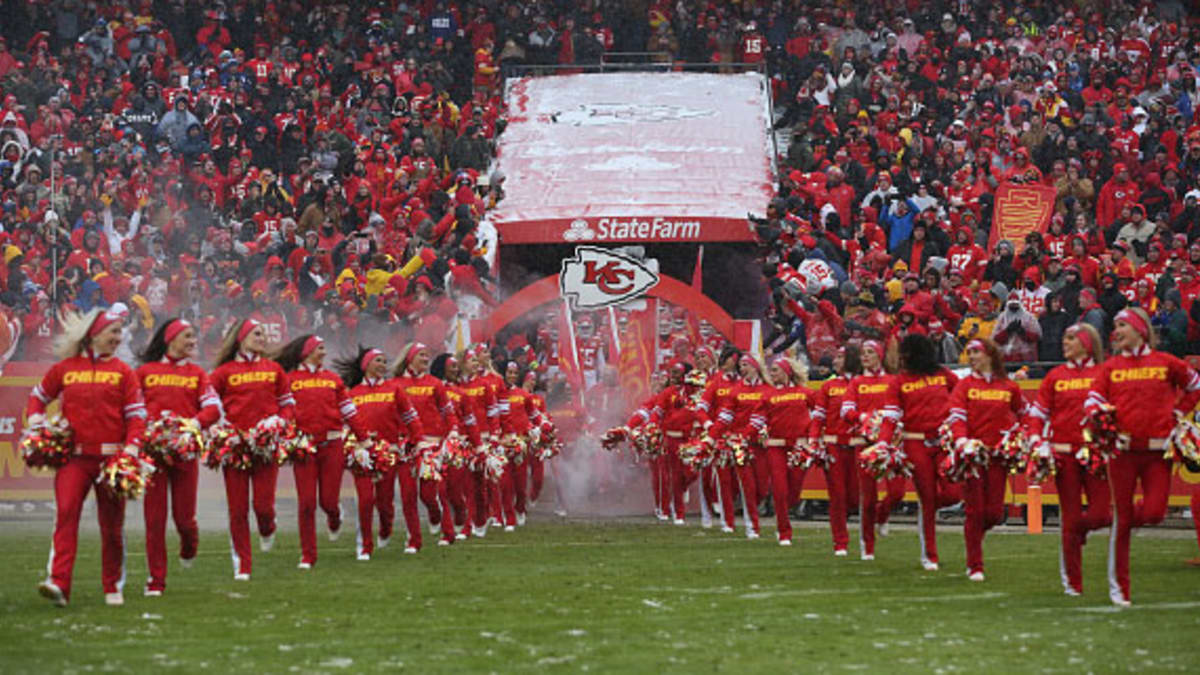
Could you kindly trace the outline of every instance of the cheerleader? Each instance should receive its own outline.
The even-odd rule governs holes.
[[[728,405],[728,398],[737,382],[737,365],[741,356],[740,350],[732,346],[727,346],[722,352],[718,360],[719,369],[708,378],[704,392],[700,398],[698,405],[700,411],[706,418],[706,426],[714,421],[718,410]],[[717,464],[713,474],[713,490],[709,494],[714,497],[713,504],[719,503],[720,513],[722,517],[722,531],[726,533],[734,533],[734,520],[732,487],[734,483],[732,467]]]
[[[961,488],[938,476],[938,466],[945,452],[940,448],[939,428],[945,417],[950,395],[958,381],[957,376],[939,364],[934,343],[924,335],[908,334],[899,345],[900,372],[890,380],[886,401],[899,409],[903,428],[903,449],[912,469],[918,500],[918,532],[921,549],[920,560],[925,571],[939,570],[939,559],[936,540],[936,517],[938,509],[962,501]],[[896,429],[888,426],[882,440],[890,441]]]
[[[499,438],[498,408],[494,394],[486,378],[487,359],[486,348],[480,345],[468,350],[464,358],[460,376],[464,408],[474,416],[476,424],[473,438],[469,439],[475,449],[467,473],[468,510],[472,515],[471,536],[484,538],[489,520],[489,511],[492,503],[491,494],[499,495],[498,481],[488,481],[486,467],[488,447]]]
[[[170,413],[180,418],[194,420],[204,429],[221,418],[220,402],[204,369],[192,362],[197,350],[197,332],[188,321],[175,317],[161,324],[140,356],[142,363],[136,372],[143,391],[149,419],[156,419],[163,413]],[[198,531],[196,516],[198,477],[198,458],[161,466],[151,477],[142,500],[146,533],[146,556],[149,576],[143,592],[148,597],[161,596],[165,588],[167,571],[166,530],[169,491],[174,522],[180,537],[179,563],[186,568],[191,567],[197,553]]]
[[[956,384],[949,401],[947,420],[951,426],[956,452],[961,450],[969,439],[979,440],[990,455],[997,448],[1004,432],[1014,428],[1025,413],[1027,405],[1018,385],[1008,378],[1000,349],[993,340],[976,338],[968,343],[966,350],[971,372]],[[983,542],[986,531],[1003,522],[1008,469],[1005,463],[993,457],[980,477],[967,478],[963,489],[966,512],[964,527],[968,578],[972,581],[984,581]]]
[[[113,357],[121,341],[121,316],[115,312],[94,310],[82,316],[74,316],[65,321],[65,333],[55,341],[55,354],[60,359],[32,390],[27,403],[27,428],[43,426],[47,407],[57,397],[62,414],[73,433],[74,451],[66,464],[56,470],[54,481],[56,511],[53,538],[47,569],[49,577],[38,586],[39,593],[60,607],[69,603],[81,512],[86,496],[99,476],[106,457],[122,452],[135,456],[145,427],[146,411],[137,377],[127,364]],[[123,605],[124,559],[123,529],[125,501],[100,488],[95,492],[101,538],[102,584],[106,605]]]
[[[465,434],[464,445],[454,448],[454,456],[445,456],[446,463],[443,469],[443,479],[446,485],[448,498],[453,516],[457,540],[466,540],[468,523],[474,524],[474,500],[468,498],[469,486],[469,471],[466,454],[479,444],[479,433],[473,407],[469,408],[460,384],[460,372],[458,360],[449,354],[440,354],[433,361],[430,370],[431,374],[442,381]]]
[[[545,463],[540,457],[536,449],[531,447],[529,462],[530,483],[529,488],[528,503],[530,510],[534,507],[541,494],[544,485],[545,471]],[[528,394],[543,423],[540,434],[544,436],[550,431],[551,427],[544,397],[535,390],[538,382],[537,373],[529,370],[522,379],[522,387]]]
[[[1043,380],[1034,403],[1030,408],[1026,427],[1034,447],[1040,449],[1043,436],[1049,443],[1048,449],[1053,452],[1056,470],[1055,477],[1061,520],[1060,576],[1065,594],[1075,596],[1082,595],[1081,553],[1089,531],[1109,527],[1112,519],[1110,488],[1106,477],[1091,472],[1075,457],[1083,443],[1084,404],[1103,358],[1103,348],[1098,332],[1090,324],[1080,323],[1067,329],[1063,337],[1063,352],[1068,362],[1051,370]],[[1082,494],[1087,495],[1087,509],[1082,506]]]
[[[238,430],[250,431],[261,421],[274,416],[287,420],[293,419],[295,404],[286,374],[276,361],[264,358],[266,334],[261,324],[252,318],[235,323],[227,330],[217,355],[217,366],[211,376],[212,387],[220,397],[227,421]],[[253,506],[260,535],[260,551],[267,552],[273,548],[276,529],[275,497],[278,467],[273,461],[256,463],[249,471],[226,466],[223,473],[228,508],[232,560],[235,581],[249,581],[252,567],[249,524],[250,494],[253,485]]]
[[[1153,349],[1155,341],[1147,315],[1140,308],[1127,308],[1116,314],[1112,342],[1115,353],[1100,366],[1085,404],[1085,410],[1096,410],[1106,403],[1115,406],[1116,426],[1128,441],[1128,450],[1117,454],[1108,465],[1108,475],[1114,509],[1115,536],[1111,537],[1108,563],[1110,598],[1116,606],[1130,606],[1129,550],[1132,528],[1162,522],[1168,501],[1171,461],[1163,457],[1164,442],[1175,426],[1175,414],[1191,414],[1200,398],[1200,377],[1186,363],[1174,356]],[[1135,504],[1134,495],[1139,482],[1144,496],[1141,502]]]
[[[447,394],[442,382],[428,372],[431,361],[430,349],[419,341],[406,345],[394,368],[397,386],[403,391],[416,411],[425,435],[421,440],[422,452],[436,455],[441,452],[441,445],[445,436],[457,430],[459,423],[452,402]],[[436,479],[418,479],[419,500],[426,506],[431,532],[440,527],[442,535],[438,542],[438,546],[449,546],[456,538],[445,481],[440,476]]]
[[[387,358],[381,350],[360,347],[355,357],[335,361],[335,368],[340,375],[358,412],[357,417],[365,438],[378,438],[395,445],[403,460],[376,481],[366,476],[354,476],[358,505],[357,555],[368,557],[374,553],[373,512],[377,509],[380,517],[379,548],[386,548],[393,531],[395,483],[400,479],[402,511],[407,531],[405,554],[416,554],[422,546],[414,462],[411,458],[412,447],[423,435],[417,413],[403,392],[388,377]]]
[[[655,517],[661,521],[670,520],[671,502],[670,490],[661,453],[647,458],[650,474]],[[627,429],[634,429],[651,420],[652,414],[657,404],[658,397],[668,385],[667,380],[658,377],[659,371],[650,380],[651,396],[640,405],[631,415],[626,424]]]
[[[835,556],[846,557],[849,539],[847,524],[848,513],[857,503],[857,448],[862,446],[862,439],[853,435],[853,429],[840,415],[842,403],[848,392],[851,379],[862,372],[860,351],[856,345],[849,345],[838,350],[833,360],[835,376],[824,382],[815,395],[811,414],[810,443],[823,442],[833,461],[825,470],[829,499],[830,526]]]
[[[788,510],[800,495],[806,471],[803,467],[788,467],[787,454],[798,440],[807,438],[811,425],[810,410],[814,393],[806,384],[806,375],[798,365],[786,358],[780,357],[773,362],[768,372],[774,388],[767,394],[765,409],[766,454],[771,482],[771,489],[777,523],[777,535],[780,546],[791,546],[793,533]]]
[[[900,414],[898,407],[888,400],[887,392],[891,376],[883,371],[884,346],[876,340],[866,340],[862,346],[862,358],[863,372],[851,380],[846,394],[842,401],[841,415],[850,428],[850,433],[859,434],[859,428],[875,410],[881,410],[886,420],[896,420]],[[876,522],[882,521],[882,515],[903,497],[905,480],[899,477],[883,481],[887,494],[883,502],[878,501],[878,482],[874,475],[860,465],[858,472],[860,515],[860,559],[866,561],[874,560]],[[862,438],[862,444],[872,443],[880,439]]]
[[[297,493],[301,558],[297,568],[309,570],[317,562],[316,515],[318,505],[325,512],[330,542],[336,541],[340,536],[342,521],[340,491],[345,462],[343,426],[348,425],[359,439],[367,435],[357,417],[357,410],[345,385],[337,374],[323,367],[326,354],[325,340],[315,335],[303,335],[282,346],[275,360],[287,374],[295,406],[298,429],[311,438],[317,449],[315,457],[293,462],[292,466]],[[358,559],[365,562],[371,558],[368,553],[359,553]]]
[[[665,476],[665,488],[668,493],[668,512],[673,518],[674,524],[680,526],[685,524],[684,496],[695,474],[682,463],[679,454],[680,447],[694,436],[697,427],[702,425],[703,417],[693,408],[692,398],[698,391],[696,386],[688,384],[686,375],[691,369],[688,364],[677,362],[670,367],[670,383],[656,398],[652,417],[663,429],[664,443],[662,458],[662,471]]]
[[[761,430],[765,428],[764,404],[768,391],[761,363],[753,356],[747,353],[742,355],[738,362],[741,379],[732,389],[723,407],[717,411],[716,420],[708,431],[711,438],[722,438],[727,432],[740,436],[748,446],[743,463],[739,465],[734,462],[739,487],[742,495],[747,539],[756,539],[760,537],[759,508],[760,500],[769,489],[766,453],[759,440]],[[732,519],[732,504],[726,504],[724,494],[732,495],[732,473],[727,473],[721,477],[722,506],[731,514],[725,519],[728,524]]]
[[[509,466],[502,481],[502,497],[505,503],[505,510],[510,501],[514,504],[515,524],[521,526],[525,525],[527,514],[527,468],[531,445],[539,438],[544,422],[539,411],[535,408],[531,397],[527,391],[519,385],[521,380],[520,367],[515,361],[509,361],[505,368],[505,380],[508,387],[502,399],[500,421],[503,433],[520,438],[521,444],[510,457]],[[504,531],[512,531],[512,524],[506,520]]]

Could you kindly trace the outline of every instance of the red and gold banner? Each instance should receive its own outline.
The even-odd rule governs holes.
[[[1020,253],[1021,248],[1020,244],[1031,231],[1045,232],[1049,224],[1056,199],[1056,192],[1053,187],[1035,184],[1028,185],[1005,182],[996,190],[993,211],[993,220],[989,242],[989,251],[993,249],[996,243],[1002,240],[1013,242],[1016,249],[1013,253]]]

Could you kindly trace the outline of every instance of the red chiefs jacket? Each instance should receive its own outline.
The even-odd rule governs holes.
[[[175,362],[165,357],[159,361],[144,364],[137,369],[136,374],[143,390],[146,408],[150,419],[156,419],[164,410],[185,418],[195,418],[202,427],[208,427],[219,419],[221,414],[220,400],[210,383],[208,374],[199,366],[186,360]]]
[[[975,438],[988,447],[995,447],[1001,439],[1003,432],[1013,427],[1025,413],[1027,405],[1018,385],[1010,379],[972,373],[958,382],[951,394],[948,419],[955,439],[964,438]]]
[[[1100,368],[1090,359],[1082,363],[1071,362],[1054,368],[1044,378],[1039,388],[1035,401],[1029,408],[1029,414],[1026,421],[1026,429],[1029,434],[1041,436],[1053,443],[1069,444],[1075,447],[1083,442],[1083,421],[1085,414],[1084,405]]]
[[[459,428],[459,421],[452,402],[446,392],[443,382],[427,373],[420,376],[403,376],[396,378],[396,384],[406,396],[417,413],[425,435],[442,438],[450,432]]]
[[[357,417],[363,433],[375,432],[380,438],[389,442],[398,442],[403,434],[407,440],[419,440],[424,434],[417,412],[394,380],[373,380],[368,378],[348,392],[358,412]]]
[[[1104,403],[1115,405],[1118,428],[1132,437],[1131,449],[1139,449],[1149,439],[1163,439],[1169,435],[1175,424],[1174,411],[1191,412],[1200,398],[1200,376],[1179,358],[1163,352],[1153,351],[1144,345],[1138,352],[1115,355],[1106,360],[1099,368],[1087,397],[1085,407],[1091,410]]]
[[[62,413],[73,431],[78,453],[88,455],[114,454],[120,450],[119,446],[137,441],[145,430],[146,410],[137,376],[127,364],[113,357],[94,357],[87,353],[55,363],[30,393],[27,408],[29,414],[44,414],[49,403],[60,397]]]
[[[275,361],[259,357],[239,354],[236,358],[217,367],[211,375],[212,386],[221,399],[226,419],[235,427],[242,430],[249,430],[261,420],[276,414],[285,419],[293,419],[295,402],[290,389],[287,375]]]
[[[360,437],[365,436],[365,429],[357,418],[357,409],[340,377],[331,371],[302,364],[288,374],[289,385],[295,402],[297,423],[300,430],[309,435],[318,443],[339,438],[344,423],[350,425],[355,434]]]

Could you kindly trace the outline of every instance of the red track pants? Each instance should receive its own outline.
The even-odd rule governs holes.
[[[1129,556],[1132,528],[1159,523],[1165,516],[1169,492],[1171,462],[1163,458],[1161,451],[1127,451],[1116,456],[1109,464],[1108,471],[1114,514],[1114,536],[1110,536],[1110,543],[1108,563],[1110,596],[1114,601],[1127,601],[1131,599],[1130,589]],[[1144,499],[1135,504],[1134,496],[1140,480]]]
[[[168,493],[170,493],[171,514],[180,537],[180,559],[191,560],[196,556],[198,543],[198,528],[196,517],[198,478],[198,462],[194,460],[177,465],[159,469],[152,475],[143,497],[143,510],[146,533],[146,557],[149,574],[146,590],[164,591],[167,574],[166,529],[168,510]]]
[[[401,507],[407,533],[406,546],[419,549],[423,546],[418,507],[418,493],[417,480],[414,474],[417,464],[414,459],[398,464],[391,474],[375,483],[375,497],[376,507],[380,514],[380,538],[391,538],[393,531],[394,521],[395,481],[399,481],[401,496]]]
[[[1106,478],[1089,472],[1071,454],[1063,453],[1055,455],[1056,469],[1055,481],[1059,500],[1061,528],[1060,574],[1064,589],[1082,593],[1082,548],[1085,543],[1088,532],[1110,526],[1112,522],[1111,489]],[[1085,512],[1082,505],[1082,497],[1086,493],[1088,504]]]
[[[464,466],[457,467],[448,465],[443,472],[444,479],[446,483],[447,495],[456,532],[469,529],[468,525],[471,521],[470,514],[470,501],[468,497],[468,479],[469,470]]]
[[[275,463],[255,465],[249,472],[225,466],[223,473],[229,517],[229,528],[232,546],[231,555],[235,573],[250,574],[252,565],[250,534],[248,519],[251,501],[251,488],[253,484],[253,506],[260,535],[270,537],[276,530],[275,499],[278,467]]]
[[[889,513],[892,506],[904,498],[905,478],[901,477],[880,481],[872,474],[859,465],[858,472],[860,499],[860,553],[873,556],[875,547],[875,532],[876,524],[885,520],[881,518],[881,513],[885,507]],[[878,492],[880,482],[886,489],[884,500],[879,501]]]
[[[967,479],[963,490],[966,513],[964,525],[964,533],[968,573],[983,572],[983,543],[985,532],[1004,521],[1004,501],[1008,475],[1006,466],[998,462],[991,462],[981,477]]]
[[[536,457],[532,452],[528,460],[530,477],[528,496],[528,500],[531,504],[536,503],[540,496],[544,487],[545,475],[545,461]]]
[[[56,508],[55,525],[47,569],[49,579],[70,599],[72,573],[76,555],[79,525],[83,504],[99,473],[103,458],[98,456],[72,456],[67,464],[57,470],[54,483]],[[98,523],[100,527],[102,551],[102,586],[105,593],[119,592],[124,586],[124,554],[123,531],[125,501],[112,497],[106,490],[96,489]]]
[[[957,484],[952,483],[938,477],[937,467],[944,453],[938,447],[931,447],[922,440],[916,439],[904,440],[904,450],[913,467],[913,481],[918,497],[919,538],[921,547],[921,562],[939,563],[936,536],[936,518],[938,509],[955,504],[962,500],[962,488]]]
[[[357,519],[356,534],[356,554],[372,554],[374,549],[373,519],[376,508],[376,495],[375,482],[368,477],[362,476],[354,476],[353,478],[356,494]]]
[[[794,439],[785,439],[785,447],[767,447],[765,457],[769,470],[771,495],[773,500],[779,539],[788,541],[792,539],[793,531],[790,521],[789,510],[799,495],[807,471],[800,467],[787,467],[787,451],[794,443]]]
[[[857,450],[851,446],[829,445],[827,450],[833,455],[834,461],[825,471],[829,501],[829,517],[834,551],[847,550],[849,539],[847,524],[848,513],[858,501],[857,474]]]
[[[293,464],[293,470],[298,500],[298,518],[301,552],[301,562],[315,564],[317,560],[316,527],[316,511],[318,506],[325,512],[329,531],[338,531],[341,526],[340,489],[345,463],[345,456],[342,440],[337,440],[319,444],[316,456],[305,461]]]

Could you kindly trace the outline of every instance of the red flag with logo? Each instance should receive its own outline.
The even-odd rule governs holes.
[[[989,250],[993,249],[996,243],[1002,240],[1008,240],[1016,245],[1024,240],[1025,236],[1031,232],[1045,232],[1051,219],[1056,197],[1055,187],[1035,184],[1019,184],[1005,181],[996,191],[993,214],[993,224],[989,241]]]
[[[564,311],[558,314],[558,364],[573,392],[576,403],[582,405],[582,397],[585,385],[582,371],[579,364],[573,325],[570,320],[570,311],[564,302]]]
[[[645,400],[650,395],[649,382],[653,369],[655,312],[651,309],[631,313],[625,328],[620,335],[620,353],[618,361],[618,376],[623,395],[626,401],[635,405]]]

